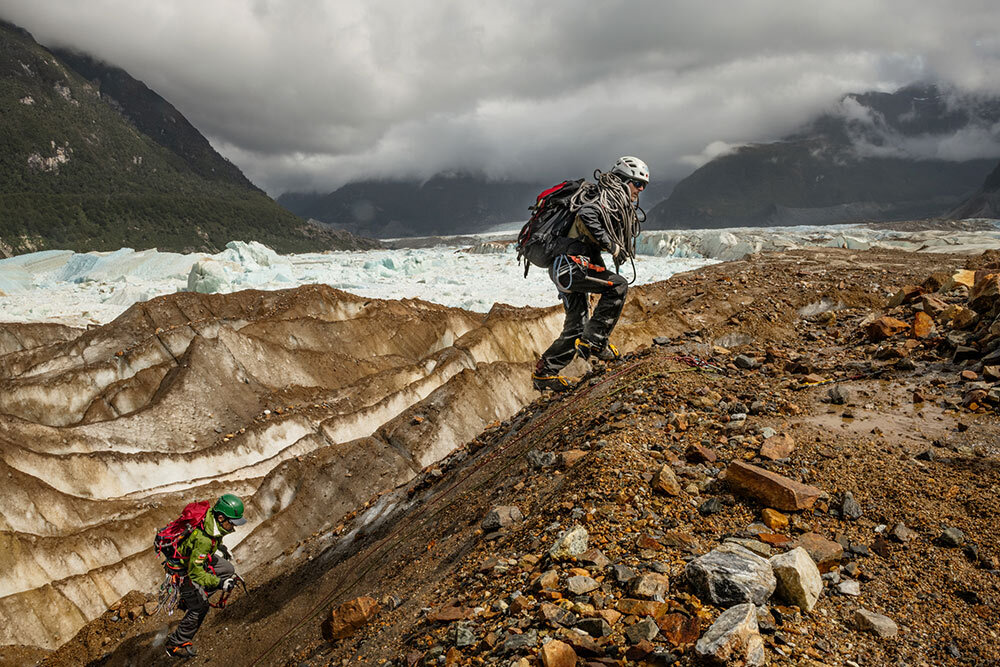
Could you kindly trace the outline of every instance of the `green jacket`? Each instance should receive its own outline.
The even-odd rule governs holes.
[[[205,516],[203,528],[195,528],[181,543],[179,547],[180,554],[186,559],[188,576],[190,580],[206,589],[218,588],[220,579],[205,568],[206,564],[210,563],[213,555],[217,550],[226,532],[218,524],[211,510]]]

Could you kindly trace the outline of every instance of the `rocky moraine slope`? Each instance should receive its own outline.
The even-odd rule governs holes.
[[[199,635],[200,664],[311,665],[754,665],[990,665],[1000,661],[995,622],[1000,596],[998,533],[1000,362],[1000,258],[826,249],[755,255],[633,290],[616,337],[629,354],[621,362],[590,368],[572,393],[536,399],[523,387],[531,357],[559,324],[558,311],[499,311],[416,366],[498,347],[506,339],[525,356],[470,366],[430,394],[368,437],[339,444],[321,415],[335,405],[341,414],[357,395],[259,393],[268,380],[262,362],[279,350],[316,345],[309,327],[358,326],[331,315],[346,307],[309,288],[281,295],[266,322],[220,297],[211,308],[236,323],[179,354],[173,380],[134,418],[177,395],[200,364],[198,347],[229,350],[244,386],[222,405],[189,406],[214,414],[219,431],[188,433],[201,419],[179,421],[172,452],[75,454],[74,466],[93,457],[135,471],[150,457],[167,456],[181,463],[230,446],[243,453],[297,424],[320,423],[327,442],[300,447],[262,478],[248,471],[188,490],[197,495],[237,484],[249,499],[253,530],[233,551],[251,589],[209,620]],[[168,623],[135,578],[137,592],[104,592],[105,610],[52,653],[26,647],[5,652],[50,664],[155,665]],[[4,456],[12,477],[81,448],[89,428],[113,428],[117,419],[80,403],[78,424],[42,425],[23,416],[7,420]],[[183,494],[164,487],[124,493],[113,501],[119,513],[149,512],[149,527],[176,509]],[[57,372],[48,349],[71,334],[42,328],[32,330],[37,350],[6,355],[8,370],[34,360],[38,371]],[[80,481],[66,476],[49,494],[76,498],[76,516],[107,517],[111,503],[83,504]],[[11,432],[28,424],[49,454],[10,448]],[[393,472],[380,469],[397,455],[442,443],[450,444]],[[192,320],[149,338],[157,346],[208,326]],[[73,551],[70,534],[53,529],[52,550]],[[155,562],[140,547],[134,558],[155,582]],[[239,391],[259,396],[256,410],[240,409]],[[315,512],[345,494],[346,484],[355,490],[334,512]],[[114,330],[149,337],[123,319]],[[367,499],[356,480],[376,475]],[[482,409],[510,398],[492,417]],[[140,349],[120,338],[124,356]]]

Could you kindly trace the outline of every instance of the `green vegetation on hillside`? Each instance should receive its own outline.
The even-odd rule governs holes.
[[[271,200],[242,177],[210,180],[196,173],[185,159],[150,139],[105,100],[98,90],[38,44],[26,32],[0,21],[0,255],[44,249],[109,250],[125,246],[179,251],[198,250],[216,251],[232,240],[256,240],[285,252],[341,247]],[[115,100],[119,106],[129,101]]]

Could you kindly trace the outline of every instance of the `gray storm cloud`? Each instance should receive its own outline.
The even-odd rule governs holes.
[[[729,146],[781,137],[820,111],[834,109],[843,93],[893,89],[917,81],[932,81],[975,93],[1000,93],[1000,12],[994,2],[732,1],[725,3],[631,1],[474,3],[436,0],[296,0],[170,0],[0,0],[0,15],[32,32],[43,45],[77,48],[129,71],[178,107],[215,145],[272,195],[288,190],[330,190],[349,180],[371,177],[427,176],[444,169],[476,169],[498,178],[552,178],[605,166],[619,154],[638,154],[650,163],[654,177],[678,178]],[[905,150],[958,158],[997,150],[995,138],[968,136],[926,145],[913,141]]]

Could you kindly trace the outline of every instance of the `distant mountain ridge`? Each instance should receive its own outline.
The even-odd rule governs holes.
[[[295,214],[333,224],[358,234],[380,238],[438,235],[479,232],[498,224],[528,218],[528,205],[533,203],[537,194],[551,184],[516,182],[490,182],[484,177],[467,174],[443,173],[424,181],[408,180],[369,180],[349,183],[326,195],[295,193],[287,193],[278,197],[277,202]]]
[[[355,240],[340,238],[285,211],[251,183],[238,169],[215,151],[208,142],[172,105],[121,69],[105,65],[86,56],[63,52],[58,56],[38,44],[26,30],[0,20],[0,257],[43,249],[60,248],[82,251],[157,247],[164,250],[217,252],[232,240],[257,240],[283,252],[351,247]]]
[[[947,213],[975,191],[997,159],[948,160],[927,158],[915,153],[929,142],[978,129],[987,132],[1000,121],[1000,99],[951,98],[932,86],[913,86],[891,93],[868,93],[845,96],[839,113],[824,114],[802,130],[778,142],[748,145],[710,161],[676,185],[670,197],[651,211],[648,228],[656,229],[817,224],[937,217]]]
[[[462,173],[440,173],[425,181],[409,180],[368,180],[349,183],[328,194],[292,192],[279,196],[277,202],[299,216],[316,219],[361,235],[382,238],[446,235],[481,232],[500,224],[528,219],[530,206],[540,192],[557,182],[524,182],[491,180],[480,174]],[[655,178],[640,200],[644,206],[651,206],[666,197],[675,182]],[[584,175],[569,173],[562,178],[568,179],[579,178]]]
[[[1000,163],[987,177],[981,189],[974,195],[946,216],[950,219],[957,220],[969,218],[987,218],[1000,219]]]

